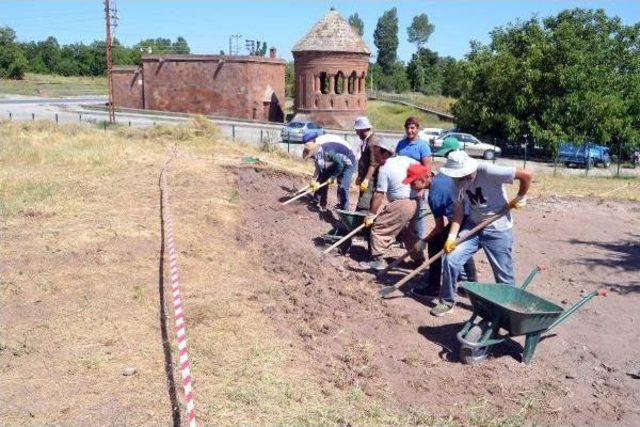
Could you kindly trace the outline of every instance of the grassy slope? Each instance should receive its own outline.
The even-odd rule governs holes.
[[[402,132],[405,119],[410,116],[414,116],[418,118],[422,127],[429,127],[448,128],[452,127],[452,123],[443,121],[434,116],[413,108],[399,104],[370,100],[367,104],[367,114],[375,128],[379,130],[388,130]]]
[[[105,77],[68,77],[27,73],[23,80],[14,80],[0,79],[0,94],[10,94],[34,96],[57,97],[79,95],[106,95],[107,91]]]

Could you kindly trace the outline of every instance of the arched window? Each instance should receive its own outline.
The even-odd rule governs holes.
[[[339,71],[336,76],[335,81],[335,93],[340,95],[344,93],[345,87],[345,78],[344,74],[340,71]]]
[[[348,92],[349,94],[353,94],[359,91],[359,84],[357,75],[355,71],[353,71],[349,77],[348,82]]]
[[[319,77],[320,81],[320,92],[323,94],[328,94],[330,91],[329,77],[328,77],[326,72],[321,72]]]

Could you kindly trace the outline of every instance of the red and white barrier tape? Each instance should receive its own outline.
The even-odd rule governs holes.
[[[170,159],[167,159],[161,173],[161,198],[163,217],[165,239],[169,257],[170,273],[174,313],[175,328],[179,353],[179,368],[181,372],[185,403],[187,408],[187,415],[190,427],[197,427],[192,386],[192,381],[186,337],[186,326],[184,320],[184,314],[179,283],[177,259],[172,223],[172,218],[169,209],[168,186],[166,175]]]

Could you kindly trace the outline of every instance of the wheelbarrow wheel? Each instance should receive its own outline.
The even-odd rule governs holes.
[[[487,357],[489,350],[489,346],[474,348],[468,346],[464,344],[461,344],[460,353],[460,359],[463,364],[474,364],[483,361]],[[471,328],[464,338],[468,341],[474,343],[479,343],[486,330],[490,328],[485,322],[480,322],[482,323],[472,326]]]

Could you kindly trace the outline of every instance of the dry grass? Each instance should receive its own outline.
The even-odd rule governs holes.
[[[105,77],[68,77],[53,75],[26,73],[23,80],[0,79],[0,93],[5,94],[51,97],[56,97],[80,95],[106,95],[107,90]]]
[[[640,201],[640,177],[615,178],[613,177],[597,177],[554,175],[550,173],[548,174],[537,174],[534,180],[534,184],[532,188],[532,194],[536,194],[542,196],[547,196],[554,195],[559,196],[582,197],[594,197],[613,200],[621,200]]]

